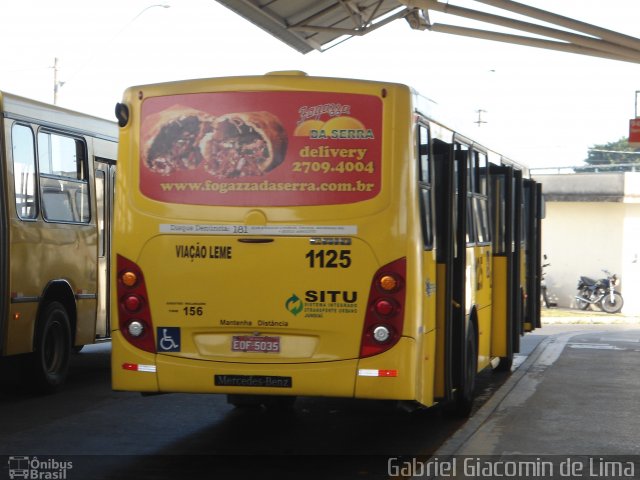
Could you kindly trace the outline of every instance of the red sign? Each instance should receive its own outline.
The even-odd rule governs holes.
[[[140,190],[146,197],[165,202],[200,205],[281,206],[331,205],[357,202],[373,198],[379,193],[381,185],[382,104],[378,97],[367,95],[319,92],[216,92],[147,98],[143,103],[140,139]]]
[[[640,144],[640,118],[630,119],[629,134],[629,143],[631,144],[635,143]]]

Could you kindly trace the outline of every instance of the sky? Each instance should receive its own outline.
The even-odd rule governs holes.
[[[0,90],[51,103],[54,89],[54,63],[57,58],[57,80],[63,83],[58,90],[57,105],[114,120],[114,107],[128,86],[196,78],[259,74],[279,70],[302,70],[311,75],[384,80],[408,84],[435,102],[462,133],[517,161],[538,168],[582,165],[592,146],[612,142],[628,135],[629,120],[635,116],[635,93],[640,90],[640,64],[628,63],[410,29],[404,20],[396,21],[367,35],[351,39],[327,51],[301,54],[213,0],[160,0],[158,4],[142,0],[24,0],[2,4],[1,11],[4,20],[0,35]],[[632,36],[639,36],[640,1],[636,0],[522,0],[523,3]],[[431,12],[431,21],[467,25],[463,20]],[[490,10],[471,0],[450,0],[451,4]],[[480,127],[476,122],[479,110],[484,110]]]

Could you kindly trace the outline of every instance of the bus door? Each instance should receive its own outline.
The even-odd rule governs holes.
[[[491,355],[504,359],[503,368],[510,369],[514,353],[519,351],[519,343],[522,330],[520,310],[522,305],[520,283],[521,270],[520,265],[521,236],[520,231],[521,214],[522,176],[510,166],[500,166],[490,165],[490,198],[493,227],[493,289],[492,300],[493,310]]]
[[[542,207],[542,185],[530,179],[525,179],[523,183],[524,193],[525,225],[525,253],[527,301],[526,308],[525,330],[529,331],[541,327],[540,314],[540,304],[541,290],[540,286],[541,278],[541,229]]]
[[[98,228],[98,299],[96,319],[96,338],[105,338],[110,336],[110,323],[109,306],[110,270],[109,266],[110,262],[112,219],[113,191],[115,176],[115,162],[101,158],[97,158],[94,164],[95,172],[96,205]]]
[[[514,321],[517,325],[514,334],[514,352],[519,352],[520,338],[524,331],[525,323],[526,270],[524,265],[526,247],[523,234],[524,226],[523,216],[524,214],[524,196],[523,179],[522,170],[514,170],[513,189],[514,193],[513,204],[513,267],[514,295],[513,299],[514,305]]]
[[[437,356],[436,381],[435,396],[444,400],[450,400],[453,396],[453,374],[451,366],[453,362],[453,346],[451,333],[454,313],[453,291],[454,233],[454,166],[451,160],[452,154],[452,145],[434,138],[433,142],[434,174],[436,237],[436,257],[437,295],[436,314],[437,322],[436,327],[438,331],[436,348]]]
[[[456,390],[464,387],[465,366],[467,362],[465,351],[466,319],[466,265],[467,213],[466,174],[469,151],[468,147],[459,143],[445,144],[436,140],[434,144],[434,166],[436,182],[436,231],[438,286],[438,315],[440,330],[438,344],[443,352],[439,359],[441,382],[441,388],[435,391],[447,400],[452,399]]]
[[[9,245],[8,224],[6,203],[7,199],[6,184],[6,175],[4,159],[4,152],[0,152],[0,354],[4,353],[4,345],[7,319],[8,315],[8,308],[7,301],[9,297],[8,288],[8,253]],[[0,145],[4,145],[4,142],[0,142]],[[1,137],[3,132],[0,132]]]
[[[433,352],[438,350],[434,343],[437,339],[437,317],[436,313],[437,293],[437,270],[434,255],[434,226],[433,222],[434,212],[433,204],[434,176],[430,147],[429,128],[423,124],[418,124],[417,146],[418,156],[419,187],[419,198],[423,249],[422,250],[422,270],[421,274],[422,296],[422,317],[421,326],[423,330],[423,337],[421,357],[425,367],[435,365],[433,358]],[[423,400],[431,403],[436,394],[433,381],[424,381],[427,376],[423,374],[423,385],[422,390]]]
[[[465,368],[471,359],[466,356],[467,315],[470,311],[470,304],[471,298],[466,297],[470,290],[471,280],[468,276],[467,265],[471,271],[475,272],[473,261],[467,258],[468,253],[474,255],[472,251],[468,252],[467,245],[474,235],[470,230],[472,226],[469,216],[470,211],[468,194],[468,169],[470,157],[470,149],[467,145],[460,143],[453,143],[453,161],[454,168],[453,177],[453,184],[454,208],[452,212],[453,230],[453,302],[452,335],[452,348],[453,362],[451,366],[455,389],[463,389],[465,381]]]

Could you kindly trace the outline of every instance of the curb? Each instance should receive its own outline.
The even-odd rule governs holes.
[[[548,324],[622,324],[626,325],[633,324],[640,324],[640,315],[627,314],[610,314],[594,311],[580,311],[572,309],[560,308],[552,308],[550,309],[543,309],[541,313],[541,321],[543,325]]]
[[[551,335],[542,340],[528,356],[526,360],[513,372],[509,378],[476,413],[433,454],[432,457],[452,456],[475,434],[484,423],[496,410],[505,398],[516,386],[519,382],[528,372],[545,350],[547,346],[555,340]]]

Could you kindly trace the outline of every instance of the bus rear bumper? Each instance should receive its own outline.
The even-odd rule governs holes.
[[[159,391],[174,392],[262,395],[315,396],[353,397],[357,360],[309,363],[271,364],[249,363],[235,363],[198,360],[162,355],[157,357]]]
[[[149,392],[238,394],[251,395],[308,396],[374,399],[416,400],[416,386],[415,343],[413,339],[404,337],[389,351],[369,358],[324,362],[288,363],[254,363],[224,362],[192,359],[169,355],[159,355],[143,352],[130,345],[118,332],[114,332],[112,355],[113,390]]]
[[[112,389],[118,391],[155,392],[159,391],[157,376],[156,355],[136,348],[127,341],[123,336],[120,331],[112,331],[111,373],[112,377]]]
[[[416,359],[416,343],[413,338],[402,337],[393,348],[381,354],[359,360],[355,392],[355,398],[402,400],[418,400],[418,393],[416,387],[417,370]]]

